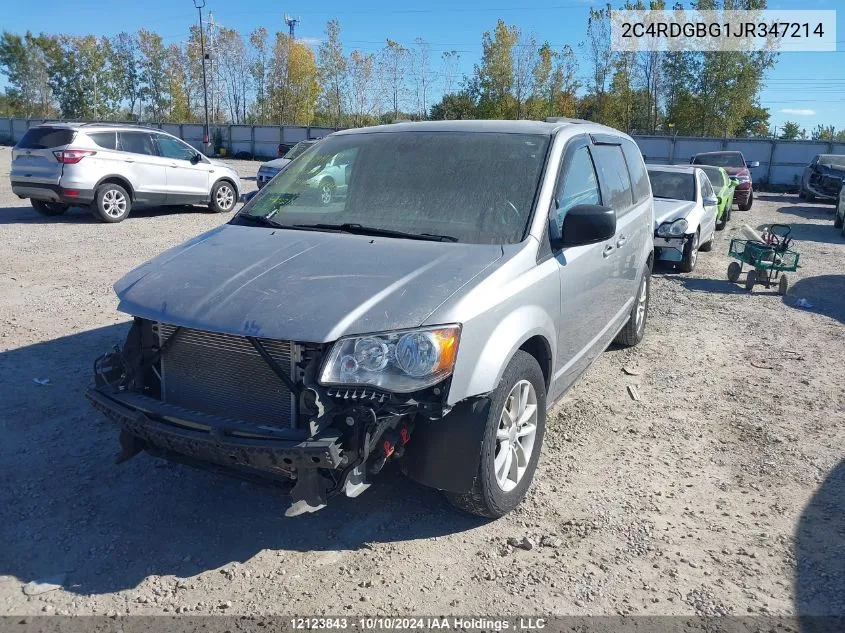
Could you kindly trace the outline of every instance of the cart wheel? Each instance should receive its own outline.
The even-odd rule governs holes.
[[[741,274],[742,269],[741,265],[737,262],[731,262],[728,267],[727,274],[728,279],[735,284],[737,282]]]
[[[745,287],[747,291],[751,292],[756,281],[757,273],[756,269],[752,269],[748,271],[745,284]]]
[[[778,294],[782,296],[786,295],[788,291],[789,286],[789,282],[787,277],[784,273],[780,277],[778,287]]]

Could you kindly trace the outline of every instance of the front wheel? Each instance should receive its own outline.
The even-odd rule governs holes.
[[[231,211],[234,207],[236,202],[236,195],[234,187],[227,181],[220,181],[215,184],[211,191],[209,206],[210,210],[217,213],[223,213]]]
[[[682,272],[691,272],[694,270],[698,254],[699,242],[699,233],[698,231],[689,239],[688,239],[683,251],[683,257],[679,267]]]
[[[336,185],[329,177],[320,183],[319,188],[319,194],[321,205],[329,205],[332,201],[334,197]]]
[[[46,216],[58,216],[68,211],[69,205],[65,204],[41,201],[39,200],[30,199],[32,207],[39,213]]]
[[[466,493],[445,493],[448,500],[456,507],[469,513],[490,518],[498,518],[514,509],[524,498],[533,478],[539,457],[545,430],[546,408],[545,380],[539,365],[534,357],[519,349],[508,365],[497,388],[493,393],[481,448],[480,462],[473,489]]]

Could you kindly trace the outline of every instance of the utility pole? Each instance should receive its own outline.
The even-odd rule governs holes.
[[[204,48],[204,38],[202,16],[202,9],[205,5],[205,0],[193,0],[194,6],[198,9],[199,17],[202,63],[204,106],[205,123],[203,137],[203,147],[204,153],[209,154],[210,137],[209,126],[208,97],[207,90],[205,61],[206,63],[206,56]]]
[[[293,18],[286,14],[284,17],[284,22],[288,25],[289,29],[289,35],[291,40],[295,40],[295,28],[297,24],[301,21],[299,18]]]

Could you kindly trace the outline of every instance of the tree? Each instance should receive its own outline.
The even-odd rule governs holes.
[[[352,126],[362,126],[374,120],[379,108],[379,101],[375,83],[375,56],[371,54],[365,54],[358,50],[353,50],[347,62],[348,76],[348,86],[350,106],[349,110],[352,117]]]
[[[786,121],[781,128],[781,133],[779,137],[782,140],[795,140],[799,138],[801,134],[801,129],[798,123],[793,121]]]
[[[458,93],[445,94],[440,102],[432,106],[430,115],[432,120],[453,120],[472,119],[477,118],[477,109],[472,97],[466,90]]]
[[[250,32],[249,41],[252,48],[249,63],[249,72],[254,89],[255,95],[253,107],[254,115],[259,122],[266,122],[268,118],[267,89],[267,79],[269,67],[269,52],[267,42],[267,30],[262,26]]]
[[[443,83],[444,94],[452,94],[457,84],[458,70],[460,63],[460,53],[454,49],[450,51],[444,51],[441,55],[441,74],[443,78]]]
[[[246,118],[247,102],[247,88],[249,77],[249,65],[243,39],[238,31],[220,26],[217,35],[216,50],[218,50],[217,63],[223,87],[223,99],[229,111],[229,119],[235,123],[240,123]]]
[[[151,119],[156,122],[162,121],[168,109],[169,96],[167,92],[168,80],[164,65],[165,53],[161,36],[155,33],[142,28],[138,31],[139,69],[139,77],[142,87],[141,97],[146,103],[146,111]]]
[[[514,83],[513,50],[519,38],[519,31],[517,27],[507,25],[503,20],[499,20],[493,32],[485,32],[482,39],[482,56],[481,63],[475,66],[471,89],[477,95],[478,113],[482,118],[511,118],[516,114],[511,93]]]
[[[324,109],[330,114],[332,123],[336,128],[342,125],[343,107],[345,96],[346,60],[340,38],[340,24],[336,18],[328,22],[326,28],[326,38],[319,47],[319,75],[323,88],[322,96]]]
[[[111,79],[115,92],[126,105],[130,116],[134,113],[136,104],[140,97],[139,75],[137,57],[138,40],[132,33],[121,32],[111,40],[109,66],[111,73]]]
[[[36,36],[29,32],[22,36],[5,31],[0,36],[0,67],[8,82],[5,92],[9,106],[16,115],[27,118],[39,116],[44,117],[55,116],[56,108],[54,107],[46,54],[46,50],[54,45],[56,39],[43,34]]]
[[[536,41],[533,36],[520,34],[513,57],[513,96],[515,103],[515,119],[522,119],[527,116],[526,103],[534,92],[534,73],[536,69],[538,52]]]
[[[833,141],[835,136],[835,128],[831,125],[825,125],[819,124],[811,131],[810,136],[811,140],[818,141]]]
[[[411,74],[413,79],[417,112],[418,118],[423,119],[427,117],[428,104],[427,103],[428,92],[430,88],[430,65],[431,47],[426,41],[419,37],[414,40],[414,47],[409,53],[409,57],[411,65]]]
[[[409,50],[399,43],[387,38],[386,44],[381,50],[379,62],[379,73],[382,89],[387,96],[389,102],[392,107],[393,120],[397,120],[406,100],[407,90],[406,80],[410,56]]]

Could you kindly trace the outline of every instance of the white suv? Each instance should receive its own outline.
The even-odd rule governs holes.
[[[91,123],[50,123],[31,128],[13,149],[10,179],[13,192],[21,198],[29,198],[36,211],[46,215],[59,215],[72,206],[90,206],[96,217],[105,222],[120,222],[128,216],[134,204],[169,205],[205,204],[215,212],[232,212],[239,198],[240,182],[237,173],[229,166],[209,159],[180,139],[156,129],[130,125]]]

